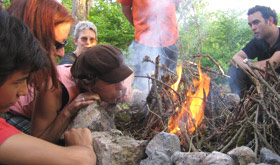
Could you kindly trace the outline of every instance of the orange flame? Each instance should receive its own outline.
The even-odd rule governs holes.
[[[196,127],[199,126],[203,119],[204,113],[205,104],[205,100],[207,97],[209,93],[210,85],[210,79],[206,74],[202,73],[200,66],[200,62],[199,60],[198,67],[199,75],[199,79],[197,80],[193,79],[193,85],[196,90],[193,93],[190,89],[187,93],[187,98],[184,102],[183,106],[181,108],[177,107],[175,111],[179,112],[172,116],[171,117],[168,123],[169,129],[169,133],[176,134],[176,133],[180,133],[180,126],[185,128],[188,132],[192,133],[194,132]],[[182,65],[180,65],[178,70],[178,67],[177,70],[178,80],[171,86],[173,89],[177,91],[181,77],[182,71]]]

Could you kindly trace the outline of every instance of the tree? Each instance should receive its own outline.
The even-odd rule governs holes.
[[[91,5],[92,7],[93,0],[73,0],[72,7],[72,14],[76,19],[80,21],[83,20],[87,20],[89,16]]]

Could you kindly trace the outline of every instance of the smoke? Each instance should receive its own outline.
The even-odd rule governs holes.
[[[167,60],[171,61],[170,63],[174,63],[171,68],[168,65],[167,67],[176,72],[177,56],[170,60],[166,54],[173,54],[167,51],[173,52],[172,48],[166,47],[166,42],[173,38],[174,34],[178,32],[177,29],[169,31],[170,24],[175,24],[177,27],[177,21],[171,18],[176,16],[174,12],[174,15],[170,14],[170,11],[177,11],[175,5],[172,0],[163,0],[165,1],[157,0],[150,0],[148,1],[143,1],[141,5],[143,6],[139,11],[138,17],[139,19],[137,24],[140,28],[135,31],[136,34],[143,34],[139,36],[139,42],[133,42],[129,47],[130,56],[132,56],[134,60],[133,63],[134,63],[133,68],[136,76],[151,76],[155,69],[155,65],[149,62],[143,62],[143,58],[145,58],[145,56],[149,56],[152,61],[155,61],[156,57],[160,54],[161,63],[167,63]],[[135,77],[133,87],[147,93],[151,87],[151,84],[147,78]]]

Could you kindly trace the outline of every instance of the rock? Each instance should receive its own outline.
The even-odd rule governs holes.
[[[239,103],[240,102],[240,98],[239,95],[238,95],[234,93],[227,93],[223,95],[224,104],[227,105],[227,108],[232,111]]]
[[[228,152],[227,154],[231,156],[232,158],[233,156],[237,157],[237,162],[238,160],[239,165],[246,165],[250,163],[254,163],[256,159],[256,156],[254,152],[249,147],[241,146],[243,147],[238,147]]]
[[[146,153],[149,157],[151,155],[156,151],[161,152],[165,154],[169,157],[171,157],[175,151],[180,151],[180,143],[179,139],[176,135],[167,133],[165,132],[160,132],[150,141],[146,148]]]
[[[140,161],[146,157],[145,150],[146,144],[147,146],[147,141],[143,140],[136,140],[133,138],[126,136],[121,136],[114,134],[116,133],[104,132],[92,132],[94,149],[97,157],[97,165],[139,165]]]
[[[234,161],[233,160],[229,155],[215,151],[212,152],[212,153],[208,155],[205,159],[207,165],[234,165]]]
[[[279,155],[278,155],[274,153],[270,150],[266,148],[262,148],[260,152],[260,162],[263,163],[267,163],[273,165],[280,165],[280,159]]]
[[[171,161],[170,160],[169,156],[168,156],[162,152],[154,151],[154,152],[150,154],[148,158],[145,159],[140,162],[140,165],[172,165]]]
[[[116,129],[116,127],[113,118],[109,116],[109,115],[105,109],[96,102],[94,102],[94,103],[86,107],[81,109],[77,114],[75,118],[70,123],[67,129],[68,130],[70,130],[72,128],[88,128],[92,131],[90,132],[97,131],[109,131],[112,129]]]
[[[205,163],[205,159],[208,154],[209,156],[209,153],[201,152],[176,152],[171,156],[171,160],[174,165],[204,165]]]

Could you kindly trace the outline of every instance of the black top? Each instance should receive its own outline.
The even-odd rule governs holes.
[[[244,51],[249,59],[253,59],[257,58],[258,61],[261,61],[270,58],[276,51],[280,51],[280,32],[279,35],[276,43],[271,47],[270,47],[268,43],[264,40],[263,39],[259,40],[255,38],[254,38],[248,43],[246,45],[242,50]],[[278,67],[277,72],[280,73],[280,68],[279,69]],[[280,31],[280,27],[279,30]]]
[[[73,64],[74,62],[77,58],[77,57],[73,52],[71,53],[67,53],[61,60],[59,64],[59,65],[68,64]]]

